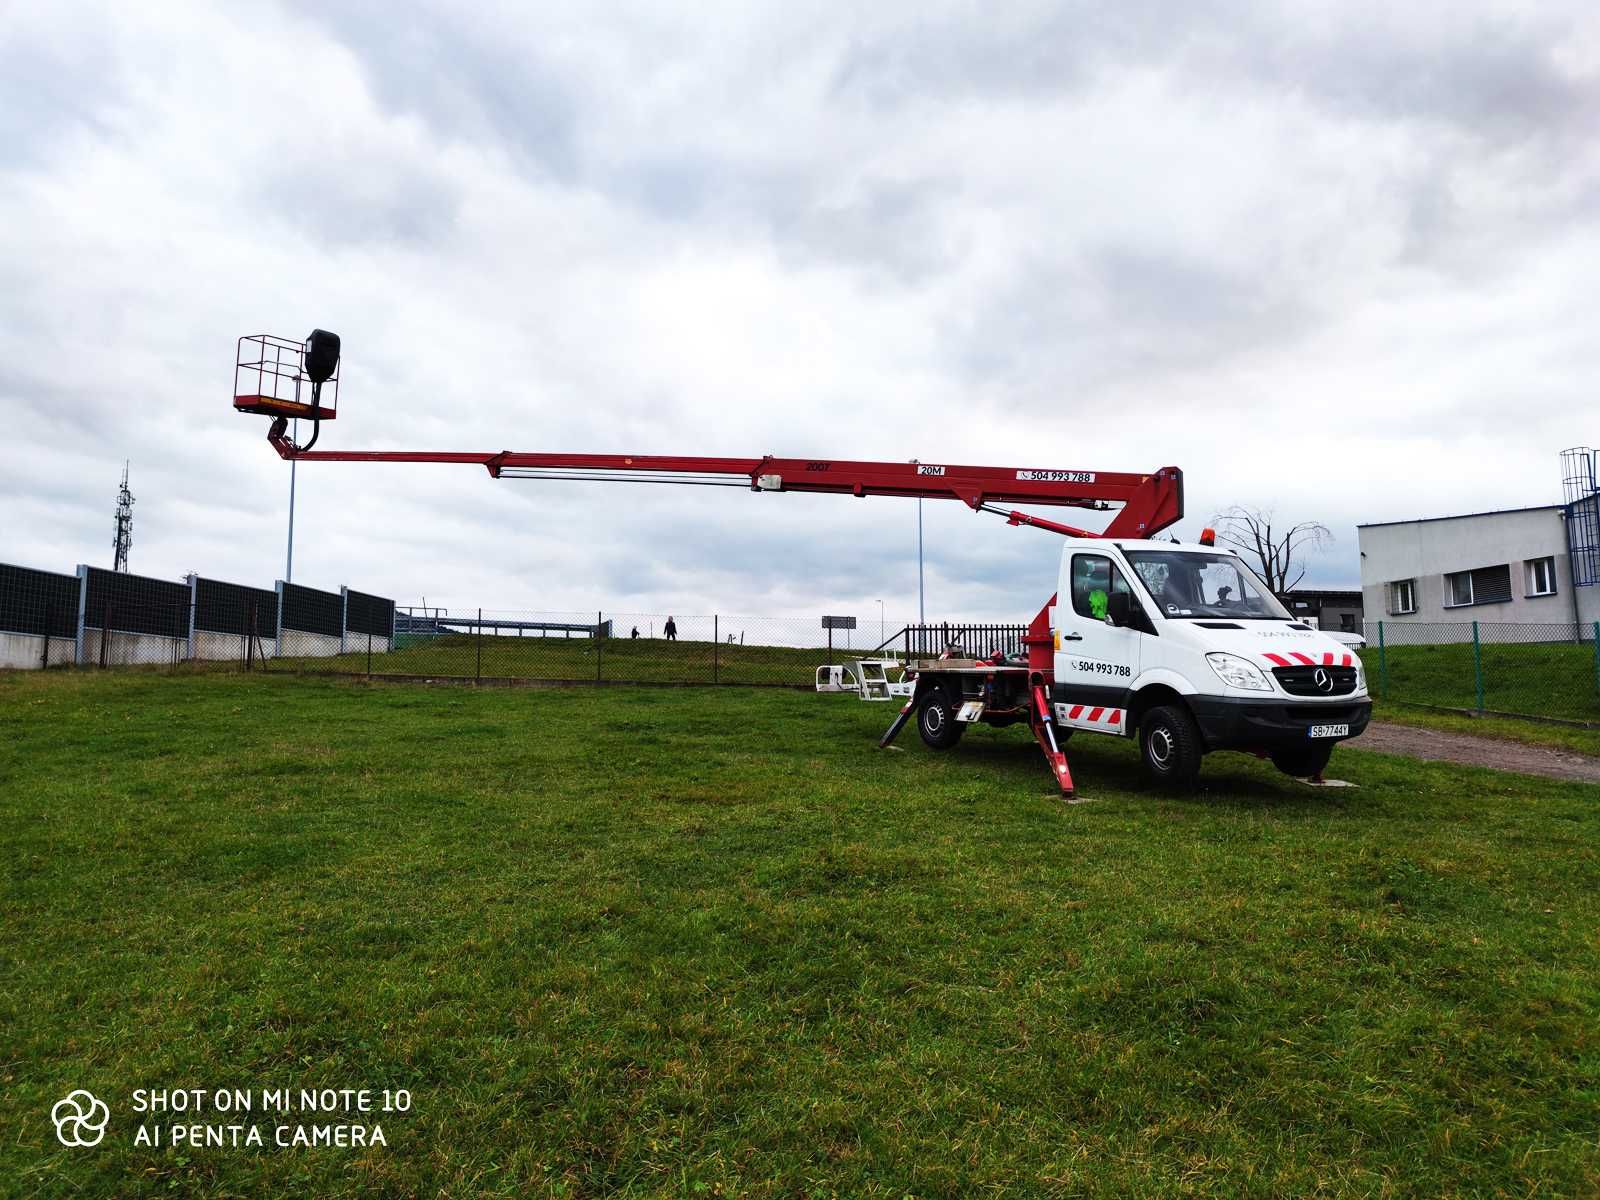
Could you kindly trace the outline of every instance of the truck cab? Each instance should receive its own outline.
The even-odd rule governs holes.
[[[1146,772],[1162,782],[1185,782],[1195,777],[1205,752],[1227,749],[1257,752],[1294,777],[1320,775],[1336,742],[1362,733],[1372,709],[1362,664],[1351,648],[1294,618],[1238,556],[1214,545],[1125,539],[1069,538],[1063,548],[1056,601],[1049,618],[1053,657],[1050,700],[1058,727],[1137,738]]]

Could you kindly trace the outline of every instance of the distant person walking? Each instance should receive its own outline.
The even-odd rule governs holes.
[[[630,638],[633,639],[637,639],[641,636],[637,626],[633,626],[631,631]]]
[[[670,641],[677,641],[677,629],[674,618],[669,615],[664,626],[664,634],[666,639]]]

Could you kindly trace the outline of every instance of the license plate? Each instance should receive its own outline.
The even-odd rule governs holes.
[[[1348,724],[1331,724],[1329,725],[1314,725],[1309,727],[1309,738],[1337,738],[1348,737],[1350,730]]]

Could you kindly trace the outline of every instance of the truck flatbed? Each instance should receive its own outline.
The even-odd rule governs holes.
[[[1011,673],[1026,674],[1030,668],[1024,665],[996,664],[981,664],[975,660],[965,659],[943,659],[939,660],[917,660],[909,663],[906,668],[907,672],[928,673],[953,673],[982,674]]]

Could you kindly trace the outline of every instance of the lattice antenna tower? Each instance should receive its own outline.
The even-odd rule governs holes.
[[[115,521],[114,556],[114,571],[126,573],[128,569],[128,553],[132,543],[133,514],[132,509],[134,502],[129,486],[129,463],[125,460],[124,472],[119,490]]]

